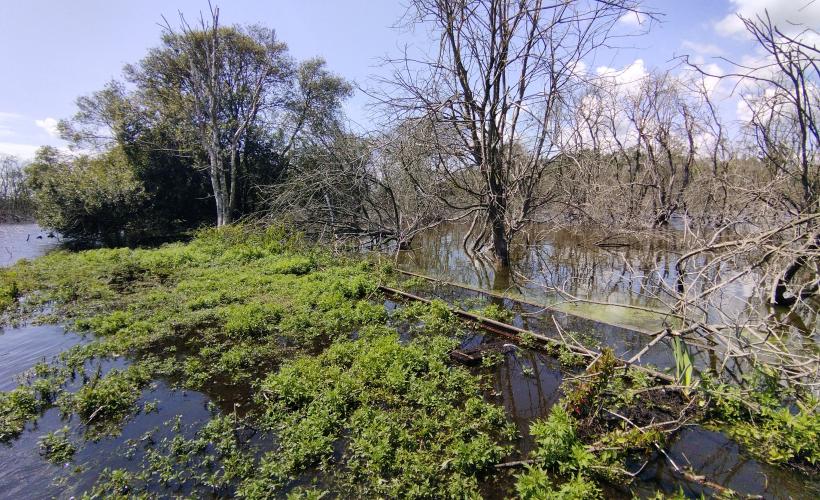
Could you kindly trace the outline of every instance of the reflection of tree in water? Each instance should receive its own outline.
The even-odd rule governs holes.
[[[795,477],[778,468],[761,463],[745,455],[739,446],[722,433],[697,427],[682,430],[678,437],[671,445],[668,452],[677,463],[686,465],[741,494],[748,492],[761,492],[777,496],[789,496],[784,492],[802,492],[806,498],[813,497],[809,490],[816,489],[816,485],[798,483]],[[678,476],[671,471],[668,462],[659,457],[656,462],[656,467],[648,467],[642,477],[644,479],[654,478],[659,484],[668,486],[668,492],[676,491],[681,486]],[[701,486],[692,485],[686,493],[697,496],[701,491]]]
[[[542,355],[530,350],[512,349],[504,355],[504,362],[498,364],[494,373],[493,389],[500,395],[506,411],[524,438],[523,451],[529,450],[529,425],[534,419],[546,416],[552,406],[558,402],[561,394],[559,388],[562,381],[562,375],[556,363]]]

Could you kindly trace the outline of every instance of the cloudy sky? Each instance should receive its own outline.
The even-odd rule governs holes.
[[[123,64],[139,60],[148,48],[158,43],[162,15],[175,22],[180,11],[191,19],[208,6],[206,0],[142,0],[138,1],[90,0],[0,0],[0,152],[27,159],[43,144],[63,146],[56,133],[57,120],[73,115],[75,98],[100,88],[110,79],[119,77]],[[729,69],[721,57],[742,61],[758,57],[736,14],[753,15],[767,11],[783,27],[794,21],[816,29],[820,28],[820,0],[647,0],[644,8],[659,13],[659,23],[634,15],[625,16],[618,25],[619,34],[626,35],[650,30],[646,35],[622,38],[618,49],[597,54],[594,60],[585,61],[592,72],[617,74],[622,81],[637,80],[648,71],[675,68],[680,62],[674,58],[686,54],[697,63],[708,64],[718,73]],[[366,87],[369,76],[379,72],[378,59],[394,53],[405,43],[425,44],[423,35],[393,28],[404,12],[401,1],[363,0],[233,0],[220,2],[223,23],[260,23],[274,28],[296,58],[323,56],[333,71]],[[365,128],[369,124],[365,96],[357,95],[346,106],[350,118]],[[736,113],[735,99],[726,88],[724,108],[730,114]]]

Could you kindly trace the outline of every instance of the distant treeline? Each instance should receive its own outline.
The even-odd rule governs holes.
[[[32,219],[34,207],[30,189],[25,181],[23,167],[16,157],[8,156],[0,156],[0,222],[18,221]]]

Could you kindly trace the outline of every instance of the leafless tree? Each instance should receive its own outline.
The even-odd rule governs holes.
[[[433,134],[431,148],[439,153],[437,169],[457,191],[458,196],[443,197],[440,201],[466,218],[472,217],[477,234],[487,234],[496,265],[509,265],[509,243],[516,233],[533,221],[552,198],[543,185],[561,146],[560,115],[565,111],[566,97],[577,83],[583,58],[610,40],[612,28],[620,17],[638,7],[632,0],[597,1],[587,0],[559,2],[496,0],[413,0],[406,15],[410,24],[428,28],[439,42],[437,53],[417,57],[406,51],[403,57],[390,61],[394,69],[392,77],[381,81],[391,89],[379,96],[388,107],[392,116],[430,124]]]
[[[765,14],[754,18],[740,18],[767,57],[757,65],[732,63],[736,70],[720,77],[734,80],[742,90],[742,96],[752,115],[747,128],[755,146],[758,156],[770,173],[760,189],[751,191],[750,204],[755,202],[757,215],[752,233],[733,244],[720,242],[731,248],[746,247],[745,240],[773,245],[759,264],[765,268],[769,301],[774,305],[793,306],[802,298],[815,295],[820,284],[820,274],[816,257],[820,238],[816,216],[820,209],[820,137],[816,116],[820,107],[820,49],[806,42],[808,34],[817,35],[815,31],[807,29],[788,35]],[[792,282],[801,272],[807,274],[805,282],[795,287]],[[693,66],[704,74],[709,74],[701,68]]]
[[[673,215],[686,213],[687,192],[694,179],[698,163],[698,139],[706,134],[702,122],[705,109],[698,93],[691,92],[679,78],[666,72],[647,75],[634,82],[618,83],[604,79],[592,82],[574,100],[572,118],[567,126],[569,140],[563,154],[567,165],[558,172],[560,179],[556,182],[564,192],[565,203],[601,225],[615,224],[621,227],[657,227],[667,225]]]
[[[7,217],[12,218],[23,217],[31,214],[32,208],[31,195],[26,184],[22,166],[16,157],[2,155],[0,158],[0,221]]]
[[[301,158],[292,165],[279,183],[268,188],[270,214],[278,218],[288,218],[311,235],[320,239],[329,238],[349,242],[355,245],[390,246],[396,251],[408,248],[417,234],[436,225],[442,220],[440,207],[433,205],[423,193],[434,193],[447,188],[428,175],[431,159],[429,153],[420,148],[417,139],[418,129],[411,127],[398,127],[391,132],[372,137],[364,137],[338,130],[333,134],[305,149]]]

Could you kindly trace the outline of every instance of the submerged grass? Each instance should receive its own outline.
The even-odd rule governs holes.
[[[501,408],[483,401],[481,379],[446,362],[460,324],[442,303],[408,310],[407,319],[417,323],[414,341],[404,342],[389,323],[377,286],[389,276],[368,262],[336,256],[304,244],[298,237],[279,227],[260,232],[238,227],[204,231],[190,243],[171,244],[155,249],[103,249],[74,253],[61,250],[0,272],[4,285],[0,302],[4,321],[63,321],[68,327],[93,333],[95,341],[67,350],[56,363],[37,365],[21,388],[0,395],[0,440],[10,440],[47,408],[56,407],[66,416],[76,416],[87,440],[115,433],[141,410],[138,401],[144,388],[155,378],[207,393],[221,408],[191,441],[181,436],[149,446],[137,470],[108,470],[87,494],[92,498],[182,489],[193,494],[237,495],[253,498],[287,494],[317,496],[325,487],[350,494],[416,497],[460,497],[477,495],[479,482],[507,452],[512,430]],[[42,437],[42,453],[54,461],[68,461],[82,443],[69,440],[67,434],[51,433]],[[241,426],[270,436],[275,448],[260,452],[238,438]],[[92,369],[92,361],[127,357],[128,367],[104,371]]]
[[[18,389],[0,394],[0,441],[10,441],[45,410],[55,407],[84,430],[83,437],[91,441],[116,432],[137,413],[156,410],[156,403],[138,404],[144,389],[157,377],[177,386],[205,392],[220,408],[191,438],[180,433],[155,440],[146,434],[133,468],[106,470],[85,496],[91,498],[150,496],[163,492],[196,496],[215,496],[319,498],[323,496],[439,498],[480,497],[483,482],[509,454],[514,432],[502,409],[483,398],[487,388],[481,376],[447,362],[465,326],[441,301],[403,305],[389,319],[377,287],[394,277],[369,262],[333,255],[308,245],[282,227],[260,231],[231,227],[201,232],[193,241],[148,250],[104,249],[76,253],[61,251],[0,271],[0,309],[4,321],[58,321],[94,335],[94,342],[69,349],[54,364],[38,363]],[[607,350],[583,375],[563,388],[565,397],[546,419],[534,421],[529,430],[537,445],[527,466],[507,488],[523,498],[595,498],[603,495],[602,482],[631,479],[624,469],[627,453],[643,454],[665,440],[661,432],[635,431],[624,419],[644,426],[699,412],[732,426],[732,435],[770,463],[817,464],[818,419],[815,408],[789,412],[757,395],[759,411],[752,416],[729,387],[706,383],[692,398],[679,394],[650,398],[648,377],[634,370],[616,372],[613,354]],[[50,461],[65,463],[84,445],[65,430],[43,435],[40,452]],[[552,353],[567,367],[586,363],[569,350],[556,348]],[[511,319],[507,310],[491,303],[479,313],[505,322]],[[103,372],[94,361],[124,357],[129,364]],[[265,447],[249,443],[248,434],[264,436]],[[524,348],[536,343],[525,335],[519,341]],[[410,327],[404,336],[396,331],[398,324]],[[177,430],[179,421],[166,424]]]

